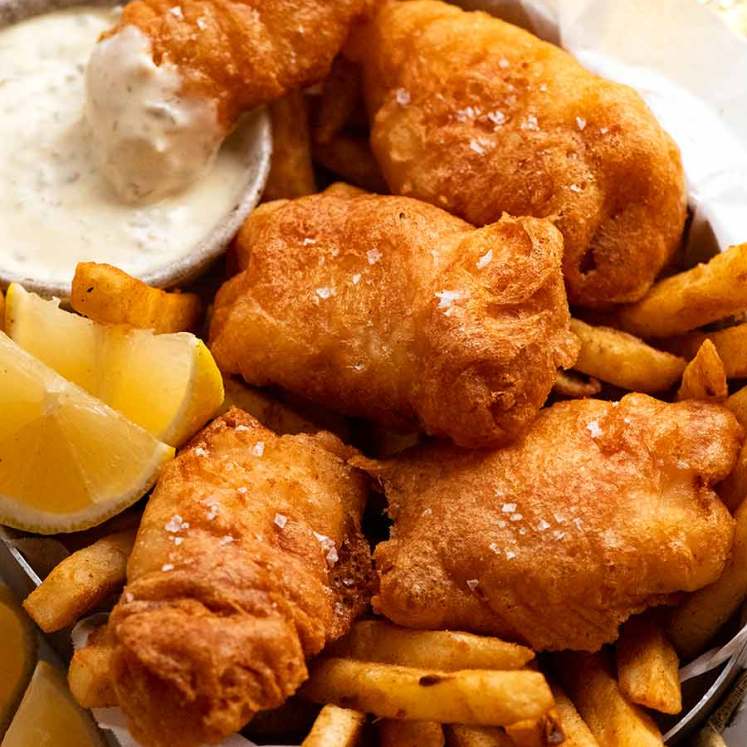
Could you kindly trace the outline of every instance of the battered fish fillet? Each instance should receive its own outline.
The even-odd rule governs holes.
[[[305,659],[321,650],[325,643],[343,634],[367,603],[372,579],[369,547],[359,528],[365,497],[364,476],[346,463],[354,452],[330,434],[276,436],[240,410],[233,409],[206,428],[178,458],[166,467],[147,506],[128,567],[128,585],[109,618],[108,631],[114,642],[112,681],[117,701],[127,715],[133,736],[146,747],[194,746],[218,741],[241,728],[257,710],[279,706],[307,677]]]
[[[640,394],[629,394],[618,403],[595,400],[567,401],[543,410],[523,440],[502,450],[466,452],[449,445],[426,445],[387,462],[368,462],[368,470],[382,482],[395,523],[389,540],[377,546],[374,558],[380,579],[380,590],[373,600],[374,608],[398,624],[416,628],[448,628],[472,630],[525,642],[537,650],[594,650],[617,637],[619,625],[635,612],[672,601],[675,592],[695,590],[718,579],[731,547],[734,521],[711,487],[731,471],[743,433],[732,414],[719,406],[695,402],[668,404]]]
[[[217,103],[220,121],[228,131],[240,113],[279,98],[291,90],[322,80],[328,73],[334,58],[345,41],[353,21],[364,14],[373,0],[204,0],[133,0],[124,7],[119,23],[102,38],[112,36],[127,26],[136,26],[150,39],[154,63],[159,65],[167,61],[177,66],[184,80],[184,93],[212,99]]]
[[[379,15],[352,38],[348,55],[363,65],[366,96],[372,124],[371,144],[391,190],[436,204],[478,226],[490,223],[504,213],[552,218],[565,237],[564,271],[571,303],[592,307],[637,300],[645,293],[681,240],[686,210],[685,182],[678,149],[636,92],[626,86],[606,81],[584,70],[568,53],[514,26],[480,12],[465,12],[449,4],[430,0],[385,3]]]
[[[419,426],[428,433],[447,436],[463,446],[482,446],[511,440],[527,427],[549,394],[559,368],[573,365],[578,343],[569,330],[569,317],[560,268],[563,239],[548,221],[504,216],[496,223],[478,230],[430,205],[407,198],[371,195],[338,184],[323,194],[265,204],[251,215],[237,238],[240,273],[223,286],[216,297],[210,333],[211,350],[224,373],[239,373],[252,385],[277,385],[345,414],[360,416],[404,430]]]

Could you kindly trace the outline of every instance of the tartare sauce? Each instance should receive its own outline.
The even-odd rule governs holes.
[[[175,66],[163,60],[159,66],[153,62],[150,41],[137,27],[130,25],[96,44],[87,67],[87,93],[86,114],[91,130],[98,165],[122,199],[128,202],[151,202],[181,191],[199,179],[212,165],[219,146],[225,134],[218,123],[215,101],[182,95],[182,78]]]
[[[135,275],[146,275],[180,260],[223,219],[239,198],[248,179],[238,134],[226,141],[206,174],[186,190],[157,202],[130,206],[117,195],[96,163],[91,132],[85,117],[85,69],[100,34],[117,21],[117,10],[84,6],[37,16],[0,30],[0,225],[2,229],[0,267],[3,277],[57,285],[69,284],[78,261],[110,262]]]

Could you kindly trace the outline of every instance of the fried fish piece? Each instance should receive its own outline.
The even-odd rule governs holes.
[[[430,434],[446,435],[463,446],[479,446],[511,440],[527,427],[553,387],[558,367],[572,366],[578,343],[569,330],[569,316],[560,268],[562,245],[560,234],[547,220],[505,217],[479,230],[432,206],[409,198],[372,195],[337,185],[324,194],[263,205],[250,216],[236,239],[240,273],[223,286],[216,297],[209,344],[220,367],[225,373],[240,373],[250,385],[278,385],[344,414],[362,416],[400,430],[419,426]]]
[[[212,99],[217,103],[220,121],[229,129],[240,113],[277,99],[294,89],[320,81],[327,75],[334,59],[347,37],[352,22],[365,12],[372,0],[182,0],[176,4],[171,0],[132,0],[124,6],[119,23],[102,37],[111,37],[127,26],[135,26],[150,40],[153,59],[157,66],[167,61],[177,67],[184,81],[184,93]]]
[[[92,52],[86,75],[86,111],[97,165],[121,198],[129,202],[153,201],[182,190],[208,170],[223,139],[232,131],[242,113],[276,100],[297,89],[320,81],[326,76],[353,23],[366,12],[370,0],[179,0],[131,0],[124,8],[117,24],[103,35]]]
[[[280,705],[307,677],[305,659],[321,650],[325,643],[345,633],[367,603],[372,578],[369,547],[359,528],[365,497],[365,476],[346,463],[354,452],[329,433],[277,436],[240,410],[232,409],[205,429],[180,456],[166,467],[147,506],[128,567],[128,585],[107,622],[113,649],[112,688],[136,739],[147,747],[191,746],[216,742],[241,728],[255,712]]]
[[[384,487],[394,521],[391,539],[377,546],[374,558],[381,584],[373,608],[397,623],[408,627],[468,629],[528,643],[534,650],[594,650],[617,637],[619,625],[630,616],[650,606],[669,602],[675,592],[695,590],[715,581],[722,571],[732,544],[734,521],[711,487],[732,469],[743,433],[732,413],[717,405],[691,401],[669,404],[641,394],[628,394],[618,403],[590,399],[562,402],[542,411],[523,440],[500,450],[468,452],[446,444],[427,445],[385,462],[363,461]]]
[[[640,299],[681,241],[686,209],[685,182],[678,149],[636,92],[626,86],[604,80],[585,70],[566,52],[517,27],[480,12],[465,12],[447,3],[430,0],[406,2],[385,2],[376,17],[352,38],[347,54],[363,66],[365,91],[372,125],[371,143],[391,191],[429,201],[477,225],[491,223],[504,213],[553,218],[565,239],[564,272],[571,302],[593,308]]]

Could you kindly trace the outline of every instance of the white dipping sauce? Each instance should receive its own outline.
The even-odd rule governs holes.
[[[151,41],[137,27],[129,25],[96,45],[87,67],[87,91],[86,114],[92,133],[97,163],[121,198],[128,202],[151,202],[181,191],[203,176],[211,167],[225,133],[218,124],[215,101],[182,95],[182,78],[176,66],[163,61],[157,66],[152,59]]]
[[[116,10],[81,7],[37,16],[0,30],[0,270],[4,277],[60,285],[69,284],[79,261],[109,262],[134,275],[147,275],[186,256],[226,215],[240,197],[248,179],[238,136],[227,139],[208,173],[185,191],[158,202],[139,206],[127,205],[117,196],[95,162],[91,134],[84,117],[86,65],[100,34],[117,22]]]

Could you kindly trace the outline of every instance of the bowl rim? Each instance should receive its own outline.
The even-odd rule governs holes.
[[[217,223],[206,227],[203,237],[199,240],[179,258],[165,265],[156,265],[152,270],[138,273],[137,277],[150,285],[158,287],[170,287],[191,281],[204,272],[214,260],[224,253],[229,243],[249,214],[259,202],[269,173],[273,144],[270,118],[266,109],[262,107],[244,115],[236,131],[242,132],[242,148],[246,166],[246,182],[239,190],[231,206]],[[51,12],[78,7],[109,7],[119,5],[115,0],[0,0],[0,30],[33,17]],[[0,288],[4,288],[13,282],[18,282],[30,291],[67,300],[70,294],[70,282],[47,281],[2,269],[0,258]]]

